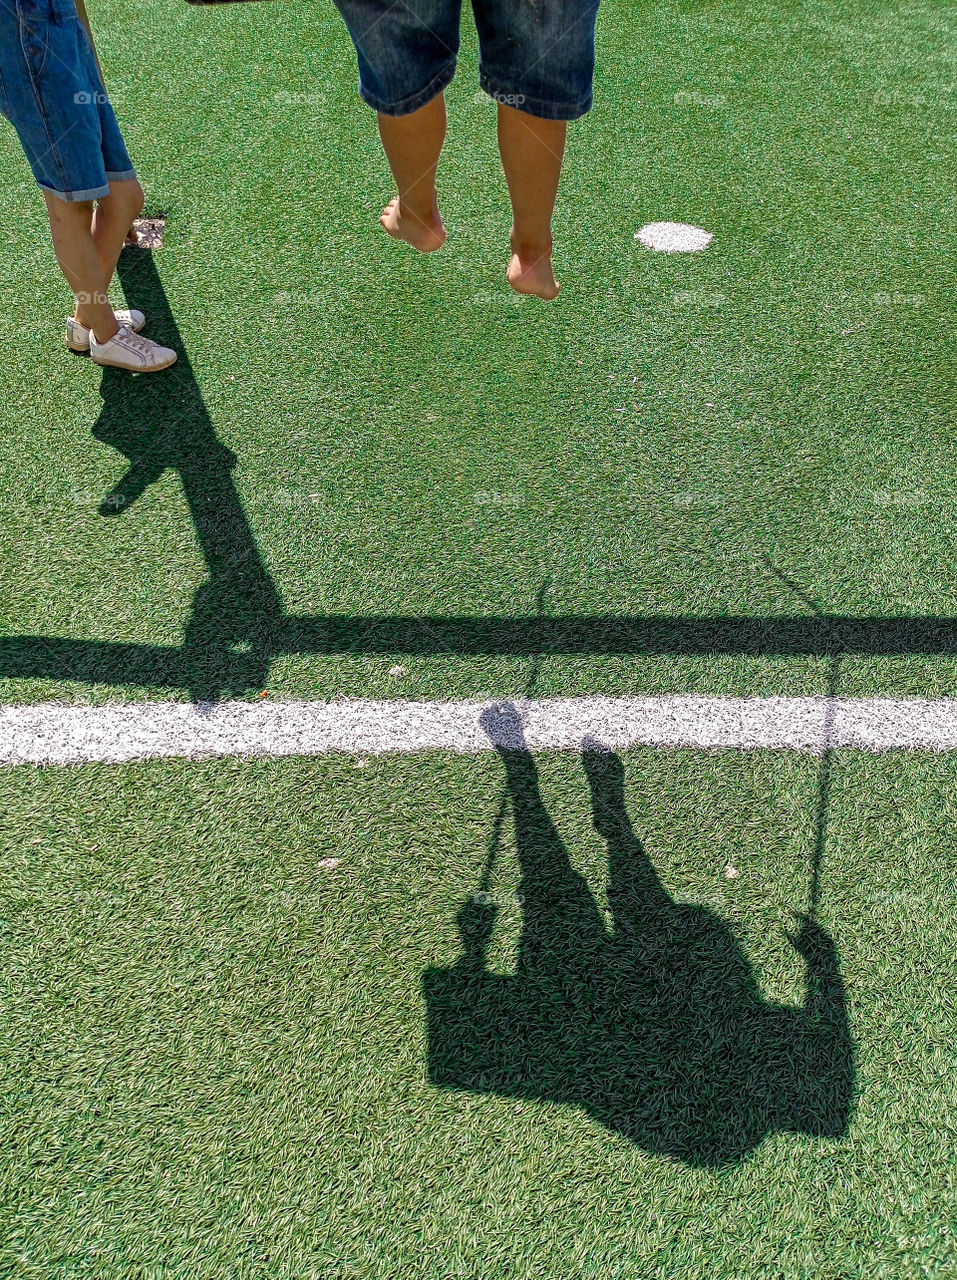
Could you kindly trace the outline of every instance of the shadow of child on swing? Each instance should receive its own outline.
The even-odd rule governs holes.
[[[791,941],[806,963],[807,1000],[799,1009],[765,1002],[743,950],[723,920],[708,908],[675,902],[665,890],[630,823],[625,806],[621,760],[596,740],[585,738],[582,754],[596,829],[607,842],[609,862],[608,900],[615,924],[610,931],[584,880],[575,869],[540,796],[537,770],[514,705],[504,703],[483,713],[482,724],[504,763],[521,869],[523,923],[517,967],[512,975],[491,973],[485,963],[496,911],[478,894],[459,911],[463,955],[451,969],[431,969],[424,975],[430,1081],[443,1088],[575,1104],[607,1128],[648,1150],[701,1167],[720,1167],[743,1159],[776,1129],[835,1139],[847,1132],[854,1086],[854,1056],[835,944],[821,927],[806,916]]]

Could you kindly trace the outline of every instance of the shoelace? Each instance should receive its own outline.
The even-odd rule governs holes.
[[[133,332],[129,327],[122,327],[112,341],[119,342],[127,350],[142,357],[145,362],[151,358],[155,350],[155,345],[151,340]]]

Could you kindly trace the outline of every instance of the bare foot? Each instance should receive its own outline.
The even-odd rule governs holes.
[[[556,280],[553,272],[550,248],[544,251],[528,251],[525,246],[517,245],[513,234],[511,240],[513,250],[507,273],[507,282],[517,292],[523,294],[531,294],[547,300],[554,300],[558,295],[561,287]]]
[[[438,209],[437,198],[433,198],[433,212],[431,218],[426,221],[415,215],[406,214],[401,210],[399,197],[395,197],[385,208],[380,218],[380,223],[393,238],[405,241],[421,252],[434,252],[443,246],[446,240],[446,231]]]

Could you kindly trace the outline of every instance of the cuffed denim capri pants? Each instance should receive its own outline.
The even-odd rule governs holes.
[[[480,41],[480,85],[495,100],[541,118],[571,121],[586,113],[592,105],[595,28],[599,0],[471,0]],[[358,57],[361,95],[370,106],[387,115],[399,116],[416,111],[438,94],[453,80],[458,52],[461,0],[335,0],[355,45]]]
[[[0,0],[0,112],[14,125],[38,186],[66,202],[94,201],[109,194],[110,182],[131,179],[136,176],[112,107],[103,86],[87,31],[79,20],[73,0]]]

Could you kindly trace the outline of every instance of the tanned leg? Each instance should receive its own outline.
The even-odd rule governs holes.
[[[93,202],[65,202],[45,192],[52,239],[58,263],[76,299],[76,317],[80,323],[92,330],[97,341],[107,343],[119,330],[108,295],[110,276],[105,273],[103,262],[95,244],[92,229],[94,211]]]
[[[439,94],[416,112],[397,117],[378,114],[379,132],[399,193],[386,207],[379,221],[392,237],[406,241],[422,252],[436,251],[445,243],[446,233],[438,208],[435,181],[439,159],[446,134],[446,113],[444,95]]]
[[[508,283],[518,292],[533,294],[548,300],[555,299],[560,289],[552,270],[552,218],[561,175],[567,129],[567,122],[541,119],[501,103],[498,107],[498,143],[513,210],[511,241],[512,254],[507,274]]]

